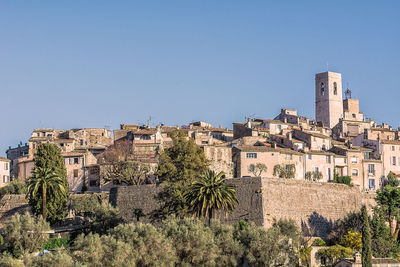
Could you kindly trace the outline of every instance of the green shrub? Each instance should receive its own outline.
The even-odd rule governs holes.
[[[345,184],[349,186],[351,186],[351,176],[335,176],[334,178],[334,182],[336,183]]]
[[[344,247],[340,245],[335,245],[330,247],[324,248],[318,251],[316,256],[320,259],[324,266],[332,266],[339,260],[343,258],[352,258],[353,256],[354,251],[352,249]]]
[[[214,234],[214,241],[216,245],[219,249],[219,253],[216,259],[216,266],[238,266],[241,261],[244,252],[244,248],[238,240],[234,238],[235,230],[233,226],[213,221],[210,227]]]
[[[97,234],[90,234],[86,236],[82,234],[76,239],[72,248],[72,257],[81,264],[88,267],[109,266],[135,266],[137,254],[133,253],[133,248],[128,244],[124,242],[107,235],[100,236]]]
[[[111,231],[110,235],[118,241],[121,241],[132,246],[131,253],[136,254],[135,263],[138,266],[173,266],[177,262],[177,258],[173,243],[168,239],[156,228],[150,224],[137,224],[132,223],[128,224],[123,224],[119,225],[112,230]]]
[[[99,206],[95,208],[93,215],[93,219],[91,228],[94,233],[104,234],[108,232],[109,229],[113,228],[123,221],[119,213],[119,210],[108,203]]]
[[[47,253],[41,256],[32,255],[32,254],[24,256],[24,260],[25,266],[36,267],[72,267],[76,266],[72,257],[65,251],[61,251],[57,252]]]
[[[95,210],[101,206],[101,199],[100,195],[96,194],[74,194],[70,196],[71,200],[71,205],[75,211],[76,216],[77,215],[81,215],[82,216],[88,213],[94,213]]]
[[[0,200],[4,195],[9,194],[26,194],[26,184],[22,182],[16,180],[11,182],[5,186],[1,188],[0,189]]]
[[[198,266],[216,266],[216,260],[220,254],[219,248],[215,245],[214,235],[210,228],[205,226],[204,222],[197,219],[185,218],[180,220],[170,217],[163,222],[161,226],[161,230],[166,237],[171,240],[175,247],[177,255],[180,260],[180,265],[187,266],[197,265]]]
[[[320,238],[317,238],[313,241],[312,246],[326,246],[326,242],[324,240]]]
[[[42,248],[48,250],[56,248],[64,247],[68,247],[70,242],[70,239],[68,238],[50,238],[47,242],[43,244]]]
[[[45,243],[48,239],[48,235],[46,231],[50,230],[49,223],[44,220],[40,215],[38,219],[33,218],[27,212],[25,215],[16,214],[12,218],[10,223],[6,226],[5,231],[5,241],[6,247],[13,255],[18,257],[23,254],[37,251],[41,249],[43,243]]]
[[[0,266],[3,267],[25,267],[25,265],[23,261],[15,258],[11,255],[7,253],[3,253],[0,257]]]
[[[237,233],[237,239],[241,242],[244,247],[244,254],[251,266],[295,266],[298,262],[298,255],[295,251],[290,238],[281,234],[279,227],[273,227],[268,230],[257,226],[253,223],[249,223],[249,227]]]

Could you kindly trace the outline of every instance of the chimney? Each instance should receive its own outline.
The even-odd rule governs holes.
[[[291,142],[292,138],[292,132],[288,132],[287,135],[288,140],[290,140]]]
[[[271,145],[272,148],[276,148],[276,142],[274,140]]]

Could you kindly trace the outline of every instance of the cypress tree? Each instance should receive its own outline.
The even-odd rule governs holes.
[[[38,168],[42,168],[51,169],[59,177],[64,181],[63,184],[66,193],[58,196],[57,198],[51,197],[53,198],[47,197],[47,219],[52,222],[63,219],[66,214],[68,208],[69,198],[69,188],[67,178],[67,174],[64,160],[61,149],[57,145],[45,143],[39,145],[34,157],[34,173]],[[32,207],[33,212],[36,214],[42,214],[42,199],[39,193],[39,195],[35,197],[29,197],[29,202]]]
[[[370,230],[369,219],[366,206],[364,205],[362,208],[362,216],[363,220],[362,233],[362,262],[362,266],[365,267],[372,267],[372,260],[371,239],[371,235]]]

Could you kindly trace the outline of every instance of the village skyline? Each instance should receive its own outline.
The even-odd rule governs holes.
[[[39,5],[27,2],[2,1],[0,11],[0,37],[8,42],[0,42],[0,72],[3,109],[11,112],[1,120],[8,130],[0,132],[0,155],[4,155],[6,149],[26,140],[34,128],[49,128],[64,129],[108,126],[116,130],[120,123],[145,123],[151,115],[153,124],[179,125],[201,120],[231,128],[233,122],[243,120],[245,116],[272,117],[282,108],[297,109],[300,114],[314,119],[314,74],[329,70],[343,73],[343,88],[349,87],[360,101],[365,116],[397,127],[400,121],[394,109],[400,96],[397,79],[399,36],[395,34],[399,19],[395,11],[399,4],[393,1],[382,4],[363,1],[361,6],[341,1],[334,3],[292,3],[288,5],[257,1],[250,5],[246,3],[183,3],[176,1],[155,6],[150,3],[84,3],[74,2]]]

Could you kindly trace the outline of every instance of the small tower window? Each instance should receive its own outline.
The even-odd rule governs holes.
[[[337,84],[335,81],[333,84],[334,89],[333,92],[334,90],[334,95],[337,95]]]
[[[325,84],[322,82],[320,86],[321,93],[322,97],[325,93]]]

